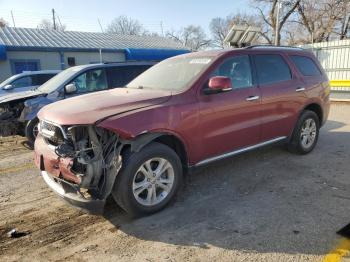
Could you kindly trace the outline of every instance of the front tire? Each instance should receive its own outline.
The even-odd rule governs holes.
[[[28,121],[25,127],[25,135],[28,140],[28,141],[30,145],[34,145],[35,140],[38,133],[39,132],[38,127],[39,122],[38,118],[31,119],[33,120]]]
[[[178,155],[168,146],[158,143],[153,142],[145,147],[140,151],[133,153],[128,152],[123,155],[123,166],[117,177],[112,194],[116,202],[127,212],[133,216],[148,215],[161,210],[173,199],[182,181],[182,165]]]
[[[316,145],[319,137],[320,121],[316,113],[312,111],[306,110],[300,116],[292,135],[292,136],[288,144],[288,150],[294,153],[301,154],[306,154],[312,151]]]

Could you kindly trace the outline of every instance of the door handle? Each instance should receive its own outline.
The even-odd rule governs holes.
[[[257,96],[250,96],[246,98],[246,101],[252,101],[257,100],[261,97]]]
[[[299,87],[296,89],[296,93],[297,92],[305,91],[305,88],[303,87]]]

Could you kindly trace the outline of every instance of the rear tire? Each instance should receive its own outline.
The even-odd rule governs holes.
[[[39,122],[38,118],[31,119],[33,120],[28,121],[25,127],[25,135],[28,140],[28,142],[30,145],[34,145],[35,140],[38,133],[38,126]]]
[[[112,193],[115,200],[124,210],[132,216],[148,215],[159,211],[165,207],[169,202],[173,200],[178,189],[182,182],[183,171],[181,162],[179,156],[169,147],[159,143],[153,142],[144,147],[141,151],[133,153],[128,152],[123,155],[123,165],[117,177]]]
[[[320,125],[320,121],[316,113],[312,111],[306,110],[302,112],[302,113],[298,120],[294,130],[291,138],[287,146],[288,150],[291,152],[299,154],[307,154],[313,150],[317,143],[319,134]]]

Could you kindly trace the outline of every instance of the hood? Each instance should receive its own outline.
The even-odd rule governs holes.
[[[45,95],[45,94],[39,91],[35,90],[28,90],[30,91],[26,91],[14,93],[4,93],[6,94],[1,93],[0,96],[0,103],[10,102],[13,101],[21,99],[33,97],[41,95]]]
[[[160,104],[166,102],[171,96],[171,92],[162,90],[139,89],[123,88],[117,88],[110,90],[97,92],[59,101],[48,105],[39,111],[38,115],[41,120],[46,120],[61,125],[93,124],[99,120],[128,111]]]

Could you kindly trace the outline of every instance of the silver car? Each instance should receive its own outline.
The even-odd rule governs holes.
[[[60,70],[43,70],[41,71],[26,71],[22,73],[14,75],[4,81],[0,85],[0,96],[26,91],[33,89],[41,85],[47,81],[60,72]]]

